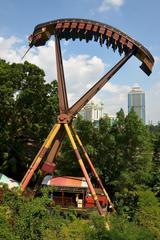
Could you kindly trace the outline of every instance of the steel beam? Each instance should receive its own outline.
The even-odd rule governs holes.
[[[87,153],[87,152],[82,143],[78,135],[72,125],[71,128],[74,134],[81,149],[91,169],[95,177],[101,188],[103,192],[106,197],[107,201],[108,201],[109,205],[113,206],[113,205],[110,198],[103,185],[101,180],[98,175],[90,158]]]
[[[95,203],[97,207],[98,211],[100,215],[104,215],[104,212],[100,205],[98,198],[91,182],[88,174],[81,157],[76,144],[73,137],[70,129],[68,125],[69,124],[64,124],[65,128],[71,143],[73,149],[77,158],[79,164],[83,173],[89,188]]]
[[[42,146],[32,163],[29,168],[21,182],[20,185],[21,190],[24,191],[26,188],[35,171],[38,167],[47,151],[56,135],[58,132],[61,126],[60,124],[55,124]]]
[[[62,56],[61,52],[60,41],[57,35],[55,35],[55,45],[56,59],[57,71],[58,87],[59,106],[60,114],[63,114],[67,112],[68,108],[68,101],[67,97],[65,81],[63,65]]]
[[[135,50],[132,50],[122,58],[115,66],[100,79],[93,87],[89,90],[74,104],[73,105],[69,110],[69,114],[71,117],[72,118],[86,105],[99,90],[106,84],[109,80],[129,59],[133,55]]]
[[[56,136],[52,147],[50,151],[46,160],[46,162],[51,163],[54,161],[59,151],[64,138],[66,134],[65,130],[63,125],[62,125],[60,130]]]

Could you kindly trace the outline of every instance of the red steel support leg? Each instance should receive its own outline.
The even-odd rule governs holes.
[[[27,172],[21,182],[20,185],[21,190],[24,191],[26,188],[35,171],[38,167],[44,156],[46,152],[50,146],[54,138],[58,132],[61,126],[60,124],[55,124],[51,131],[50,132],[47,138],[43,144],[41,148],[36,156]]]
[[[76,156],[78,160],[80,166],[87,182],[87,183],[92,195],[97,207],[98,211],[100,215],[104,215],[104,213],[101,207],[95,191],[91,182],[89,176],[82,160],[80,154],[78,150],[75,142],[70,129],[68,125],[69,124],[64,124],[65,128],[71,143],[74,150]]]
[[[110,205],[112,205],[112,203],[109,196],[104,187],[101,180],[98,175],[95,168],[94,167],[91,160],[88,155],[78,135],[73,127],[73,126],[71,127],[76,138],[78,143],[80,146],[84,155],[88,162],[91,168],[93,173],[97,180],[103,192],[106,197],[109,204]]]
[[[55,50],[56,56],[57,72],[58,88],[59,107],[60,113],[61,114],[66,113],[66,112],[68,109],[68,102],[66,89],[64,73],[63,66],[62,56],[61,52],[60,41],[57,35],[55,35]]]
[[[65,136],[66,132],[64,128],[65,127],[61,125],[61,127],[59,131],[55,137],[53,143],[53,144],[49,153],[48,154],[46,161],[44,163],[41,168],[41,172],[39,177],[37,181],[35,186],[34,191],[37,191],[43,180],[46,174],[53,174],[55,170],[56,166],[55,161],[57,155],[59,151],[63,140]]]

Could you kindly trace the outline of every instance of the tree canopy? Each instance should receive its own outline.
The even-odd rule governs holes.
[[[58,110],[57,105],[58,100],[57,95],[57,82],[46,83],[44,78],[45,76],[44,71],[34,65],[27,62],[23,64],[11,64],[7,63],[3,60],[0,60],[0,85],[1,83],[0,92],[0,116],[1,114],[0,123],[0,171],[18,180],[22,178],[26,170],[29,166],[33,158],[56,120]]]

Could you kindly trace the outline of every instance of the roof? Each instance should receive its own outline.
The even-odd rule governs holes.
[[[42,184],[43,185],[53,186],[60,187],[72,187],[76,188],[74,187],[81,188],[88,188],[87,182],[86,181],[84,177],[80,177],[66,176],[56,177],[48,176],[48,175],[43,179]]]
[[[14,187],[19,187],[19,183],[14,180],[13,179],[8,177],[5,175],[1,173],[0,174],[0,186],[3,184],[7,184],[8,185],[8,189],[9,187],[10,189]]]

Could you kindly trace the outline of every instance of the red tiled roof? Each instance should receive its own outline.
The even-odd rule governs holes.
[[[84,177],[78,177],[66,176],[62,176],[60,177],[55,177],[51,178],[46,181],[45,182],[45,178],[42,183],[43,184],[52,186],[56,186],[71,187],[88,188],[88,187],[87,183]]]

